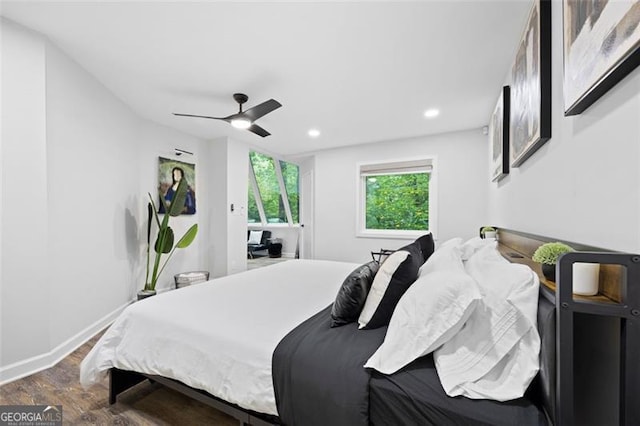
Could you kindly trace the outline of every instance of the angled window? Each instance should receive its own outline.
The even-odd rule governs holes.
[[[279,183],[276,174],[274,162],[272,158],[262,154],[252,151],[250,154],[251,163],[255,177],[266,218],[267,223],[287,223],[284,206],[281,195]]]
[[[290,208],[293,225],[299,223],[299,166],[280,160],[280,166],[281,170],[287,197]]]
[[[263,154],[251,151],[249,156],[250,160],[248,204],[248,223],[274,224],[299,224],[299,170],[297,165],[283,161],[278,160]]]
[[[256,200],[253,186],[250,184],[248,187],[248,223],[260,223],[262,222],[260,214]]]
[[[434,169],[432,159],[417,160],[370,164],[363,164],[359,166],[359,197],[358,236],[393,237],[407,237],[423,233],[434,228],[433,213],[435,200],[433,196],[434,183],[432,177]]]

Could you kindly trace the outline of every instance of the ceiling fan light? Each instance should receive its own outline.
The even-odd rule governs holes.
[[[424,112],[424,116],[427,118],[434,118],[438,116],[440,112],[438,109],[432,108],[433,109],[429,109]]]
[[[231,120],[231,125],[236,128],[239,129],[248,129],[252,124],[252,123],[249,119],[245,118],[237,118]]]

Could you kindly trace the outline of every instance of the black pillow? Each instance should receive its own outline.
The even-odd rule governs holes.
[[[376,261],[372,261],[362,265],[349,274],[344,281],[337,295],[332,308],[331,317],[331,327],[338,327],[356,321],[363,307],[375,275],[378,271],[379,265]]]
[[[397,250],[405,250],[410,252],[417,262],[420,262],[420,266],[425,263],[434,251],[434,243],[433,238],[431,233],[422,236],[415,240],[414,242]]]
[[[411,244],[408,250],[399,250],[390,255],[381,266],[370,291],[359,319],[360,328],[367,329],[374,329],[383,326],[388,325],[396,305],[406,291],[417,278],[419,269],[422,264],[422,254]]]
[[[429,257],[433,254],[435,247],[432,233],[429,233],[422,236],[415,240],[414,244],[417,243],[422,253],[423,257],[423,263],[427,261]]]
[[[400,248],[396,251],[407,251],[412,255],[412,260],[418,264],[418,269],[425,261],[421,247],[417,240],[412,243]]]

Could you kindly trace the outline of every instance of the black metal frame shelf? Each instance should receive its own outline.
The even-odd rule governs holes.
[[[640,405],[637,400],[640,393],[640,321],[640,256],[633,254],[598,252],[570,252],[559,258],[558,273],[559,278],[556,290],[558,378],[557,408],[556,419],[558,424],[567,425],[575,424],[575,412],[574,363],[575,359],[574,320],[575,314],[586,314],[620,319],[620,344],[619,411],[620,415],[619,423],[623,425],[640,425]],[[621,302],[606,303],[585,298],[573,298],[573,264],[581,262],[620,265],[624,267],[621,285]]]

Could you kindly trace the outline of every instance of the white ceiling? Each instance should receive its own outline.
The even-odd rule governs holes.
[[[141,116],[206,140],[227,136],[281,155],[293,155],[334,147],[482,127],[486,125],[512,61],[531,2],[527,0],[470,0],[422,1],[312,2],[148,1],[74,1],[70,2],[1,1],[1,15],[43,34],[85,68]],[[273,134],[264,139],[220,121],[172,116],[172,112],[224,117],[238,110],[231,94],[244,91],[249,97],[247,108],[274,97],[284,106],[256,122]],[[440,108],[440,117],[428,120],[422,115],[427,108]],[[316,139],[308,138],[307,131],[314,126],[323,133]]]

